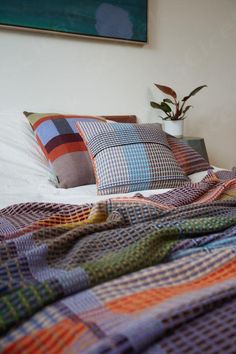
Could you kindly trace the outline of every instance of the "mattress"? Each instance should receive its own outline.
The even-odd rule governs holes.
[[[1,128],[0,135],[0,209],[13,204],[25,202],[49,202],[77,204],[91,203],[115,197],[132,196],[139,192],[132,192],[132,193],[98,196],[96,192],[96,185],[87,185],[68,189],[56,188],[57,183],[45,158],[37,143],[30,126],[23,115],[18,112],[7,112],[0,115]],[[189,176],[192,182],[198,182],[206,175],[207,171],[203,171]],[[148,196],[165,192],[168,189],[163,189],[153,190],[149,190],[141,191],[141,195]]]

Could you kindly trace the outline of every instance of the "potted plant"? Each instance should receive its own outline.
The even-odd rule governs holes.
[[[153,108],[158,109],[165,113],[165,116],[160,116],[164,122],[164,131],[168,133],[177,137],[183,137],[183,122],[186,117],[187,113],[192,106],[190,105],[186,105],[186,103],[190,97],[194,96],[198,92],[203,88],[208,86],[207,85],[203,85],[196,88],[188,95],[182,98],[182,100],[178,100],[176,92],[170,87],[157,84],[154,84],[157,88],[167,95],[172,98],[164,98],[161,103],[151,101],[150,103]]]

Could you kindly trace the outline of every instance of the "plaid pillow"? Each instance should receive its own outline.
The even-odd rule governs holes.
[[[207,170],[211,167],[207,161],[196,151],[185,142],[182,140],[172,136],[168,134],[166,134],[167,138],[167,140],[172,151],[177,162],[184,172],[188,175],[194,173],[203,171]]]
[[[55,113],[45,113],[47,114],[23,112],[29,121],[36,136],[36,138],[43,152],[57,177],[60,188],[68,188],[88,184],[95,184],[95,179],[92,164],[86,147],[76,127],[76,122],[89,121],[100,121],[105,122],[106,118],[91,116],[65,115]]]
[[[180,186],[187,182],[187,178],[175,160],[167,141],[165,133],[160,130],[158,124],[126,124],[120,123],[108,124],[104,124],[97,122],[92,123],[84,121],[76,124],[81,135],[88,148],[93,162],[96,179],[98,194],[102,194],[125,193],[140,190],[144,190],[160,188],[170,188]]]

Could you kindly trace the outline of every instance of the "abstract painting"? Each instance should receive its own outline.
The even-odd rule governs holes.
[[[23,0],[0,0],[0,25],[9,28],[15,28],[28,29],[81,36],[122,40],[139,43],[147,43],[147,0],[109,0],[105,1],[97,0]]]

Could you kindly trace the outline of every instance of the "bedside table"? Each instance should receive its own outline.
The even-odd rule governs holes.
[[[208,162],[209,162],[208,156],[205,144],[204,139],[199,137],[181,137],[183,138],[179,138],[184,141],[195,150]]]

